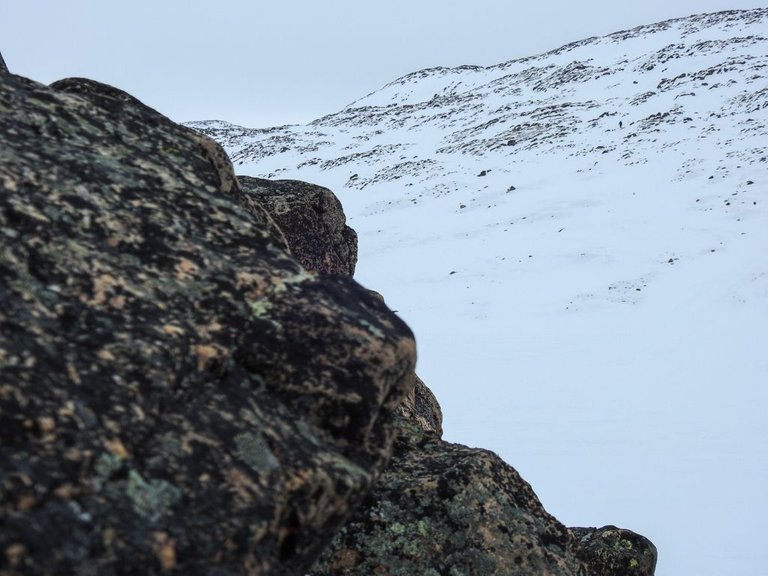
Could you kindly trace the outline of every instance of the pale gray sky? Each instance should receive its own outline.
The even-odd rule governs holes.
[[[569,42],[674,17],[722,10],[760,7],[760,0],[645,0],[641,2],[618,2],[614,0],[541,0],[522,3],[509,0],[366,0],[134,0],[126,3],[103,0],[0,0],[0,49],[11,71],[47,83],[68,76],[84,76],[121,87],[177,121],[222,119],[254,127],[306,122],[338,109],[400,76],[425,67],[470,64],[490,65],[552,49]]]

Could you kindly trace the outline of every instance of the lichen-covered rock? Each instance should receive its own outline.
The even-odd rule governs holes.
[[[653,576],[657,559],[657,549],[650,540],[629,530],[618,528],[614,526],[606,526],[602,528],[570,528],[577,541],[577,556],[584,561],[588,568],[589,576]]]
[[[330,190],[317,185],[291,180],[269,180],[245,176],[238,176],[242,189],[262,204],[283,231],[293,254],[305,268],[323,274],[334,274],[353,276],[357,259],[357,236],[354,230],[347,226],[345,216],[339,201]]]
[[[438,438],[442,438],[442,412],[439,404],[435,396],[432,392],[416,374],[413,374],[415,384],[412,390],[398,408],[398,413],[407,420],[416,424],[423,432],[431,434]]]
[[[545,511],[529,485],[509,466],[493,453],[442,441],[429,434],[422,434],[416,424],[408,423],[402,431],[396,456],[360,509],[334,540],[309,573],[315,576],[378,574],[393,576],[513,575],[526,576],[583,576],[587,574],[585,566],[575,555],[575,541],[569,530]]]
[[[307,270],[323,274],[337,273],[351,276],[355,269],[357,257],[357,234],[345,224],[345,216],[338,200],[330,190],[308,183],[297,181],[273,181],[245,176],[237,176],[243,190],[253,195],[279,224],[293,255]],[[442,436],[442,413],[435,395],[414,372],[414,386],[398,408],[398,413],[406,419],[415,422],[423,431]],[[370,289],[368,293],[384,304],[384,296]]]
[[[415,347],[408,327],[349,277],[320,278],[306,271],[284,251],[285,240],[263,208],[240,189],[225,155],[216,144],[174,123],[121,91],[88,80],[72,79],[47,87],[7,73],[0,78],[0,511],[0,574],[188,574],[225,575],[301,574],[350,515],[389,458],[396,408],[411,386]]]

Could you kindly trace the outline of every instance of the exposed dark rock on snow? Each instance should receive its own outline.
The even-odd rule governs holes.
[[[410,424],[403,427],[396,454],[388,468],[351,522],[346,525],[310,572],[314,576],[377,574],[392,576],[468,574],[497,575],[587,575],[586,568],[576,555],[575,540],[570,531],[545,511],[531,488],[516,471],[492,453],[442,441]]]
[[[274,181],[244,176],[238,176],[243,191],[251,195],[263,205],[285,234],[292,253],[306,269],[323,274],[340,274],[353,276],[357,258],[357,235],[345,222],[345,217],[340,202],[331,191],[323,187],[303,182],[290,180]]]
[[[174,123],[121,91],[88,80],[72,79],[47,87],[7,73],[0,82],[0,351],[0,574],[302,574],[356,506],[389,458],[396,408],[411,387],[415,348],[409,329],[379,301],[349,278],[319,278],[305,270],[284,251],[285,240],[265,211],[239,188],[226,156],[216,144]]]
[[[653,543],[646,538],[629,530],[621,529],[614,526],[606,526],[602,528],[570,528],[577,541],[577,556],[587,564],[590,576],[624,576],[628,574],[635,576],[653,576],[657,559],[657,551]]]

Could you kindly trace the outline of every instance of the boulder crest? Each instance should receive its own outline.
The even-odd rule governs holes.
[[[285,234],[292,253],[306,269],[323,274],[340,274],[353,277],[357,258],[357,233],[345,224],[345,216],[339,201],[331,191],[323,187],[295,180],[269,180],[245,176],[237,176],[243,191],[262,204]]]
[[[241,190],[227,158],[216,143],[174,123],[120,90],[85,79],[67,79],[48,87],[8,73],[0,82],[0,381],[0,574],[303,574],[355,508],[388,461],[395,432],[396,409],[411,388],[416,349],[408,327],[357,283],[346,277],[323,278],[307,271],[285,251],[285,237],[259,203]]]
[[[9,72],[9,71],[1,53],[0,54],[0,74],[10,73]]]
[[[611,526],[606,526],[601,528],[570,528],[577,542],[577,554],[588,566],[590,576],[622,576],[627,573],[636,576],[654,576],[657,558],[657,549],[650,540],[632,531]]]
[[[310,572],[310,576],[331,576],[386,573],[391,576],[465,574],[539,576],[587,576],[587,567],[577,555],[577,543],[572,533],[545,510],[530,486],[516,471],[492,452],[443,441],[411,422],[405,422],[401,428],[395,457],[353,518],[334,539]]]

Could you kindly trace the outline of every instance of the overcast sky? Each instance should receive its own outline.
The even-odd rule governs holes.
[[[47,83],[68,76],[84,76],[121,87],[177,121],[221,119],[253,127],[305,122],[337,110],[402,75],[426,67],[468,64],[490,65],[552,49],[569,42],[674,17],[721,10],[760,7],[760,0],[645,0],[641,2],[618,2],[614,0],[541,0],[522,3],[509,0],[327,0],[134,0],[126,3],[103,0],[0,0],[0,49],[11,71]]]

